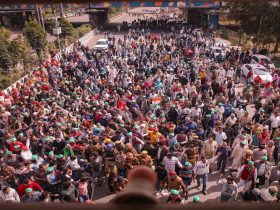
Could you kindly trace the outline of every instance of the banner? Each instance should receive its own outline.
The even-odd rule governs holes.
[[[114,1],[98,3],[90,3],[90,8],[98,8],[117,7],[127,8],[130,7],[169,7],[188,8],[218,8],[220,7],[220,3],[219,1],[203,0],[196,0],[190,1],[192,0],[188,1],[156,1],[152,2],[146,1],[124,2],[114,2]]]

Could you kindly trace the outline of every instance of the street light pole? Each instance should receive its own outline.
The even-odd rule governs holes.
[[[64,8],[62,3],[60,3],[60,13],[62,19],[64,16]]]
[[[58,19],[56,16],[55,21],[55,28],[53,30],[53,34],[56,35],[57,35],[57,39],[58,43],[59,51],[61,54],[61,47],[59,34],[61,34],[61,28],[59,26]]]

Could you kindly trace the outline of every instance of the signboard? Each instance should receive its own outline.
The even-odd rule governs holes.
[[[98,8],[117,7],[127,8],[130,7],[170,7],[189,8],[219,8],[220,6],[220,1],[206,0],[196,0],[190,1],[192,0],[187,0],[185,1],[156,1],[152,2],[146,1],[124,2],[117,2],[111,1],[99,3],[90,3],[90,8]]]
[[[35,4],[0,4],[0,10],[2,11],[6,10],[4,11],[15,10],[36,10],[36,8]]]

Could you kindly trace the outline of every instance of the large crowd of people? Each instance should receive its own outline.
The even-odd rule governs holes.
[[[18,84],[7,93],[1,91],[0,98],[0,186],[0,202],[39,202],[48,203],[56,201],[67,202],[93,203],[93,198],[101,187],[108,189],[108,193],[124,192],[129,184],[128,172],[142,165],[152,168],[157,177],[154,195],[159,198],[167,193],[167,202],[176,203],[188,200],[190,187],[195,185],[197,195],[193,197],[193,202],[199,202],[201,196],[207,196],[208,177],[217,177],[217,185],[221,184],[220,189],[222,203],[240,199],[255,201],[276,202],[279,198],[280,165],[278,160],[280,139],[279,78],[275,69],[272,73],[274,81],[263,86],[247,77],[245,86],[241,92],[237,90],[236,78],[240,77],[239,63],[244,63],[251,53],[232,48],[228,49],[226,59],[222,61],[212,56],[210,49],[215,43],[213,38],[186,26],[181,26],[160,34],[153,34],[148,30],[131,29],[121,40],[110,36],[108,49],[100,51],[88,48],[78,43],[70,54],[63,54],[61,60],[52,59],[34,70],[23,84]]]

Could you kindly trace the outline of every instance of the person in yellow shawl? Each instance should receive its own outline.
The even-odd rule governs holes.
[[[150,127],[147,132],[151,142],[151,144],[156,145],[158,140],[162,135],[158,130],[158,128],[157,128],[152,124],[151,123]]]

